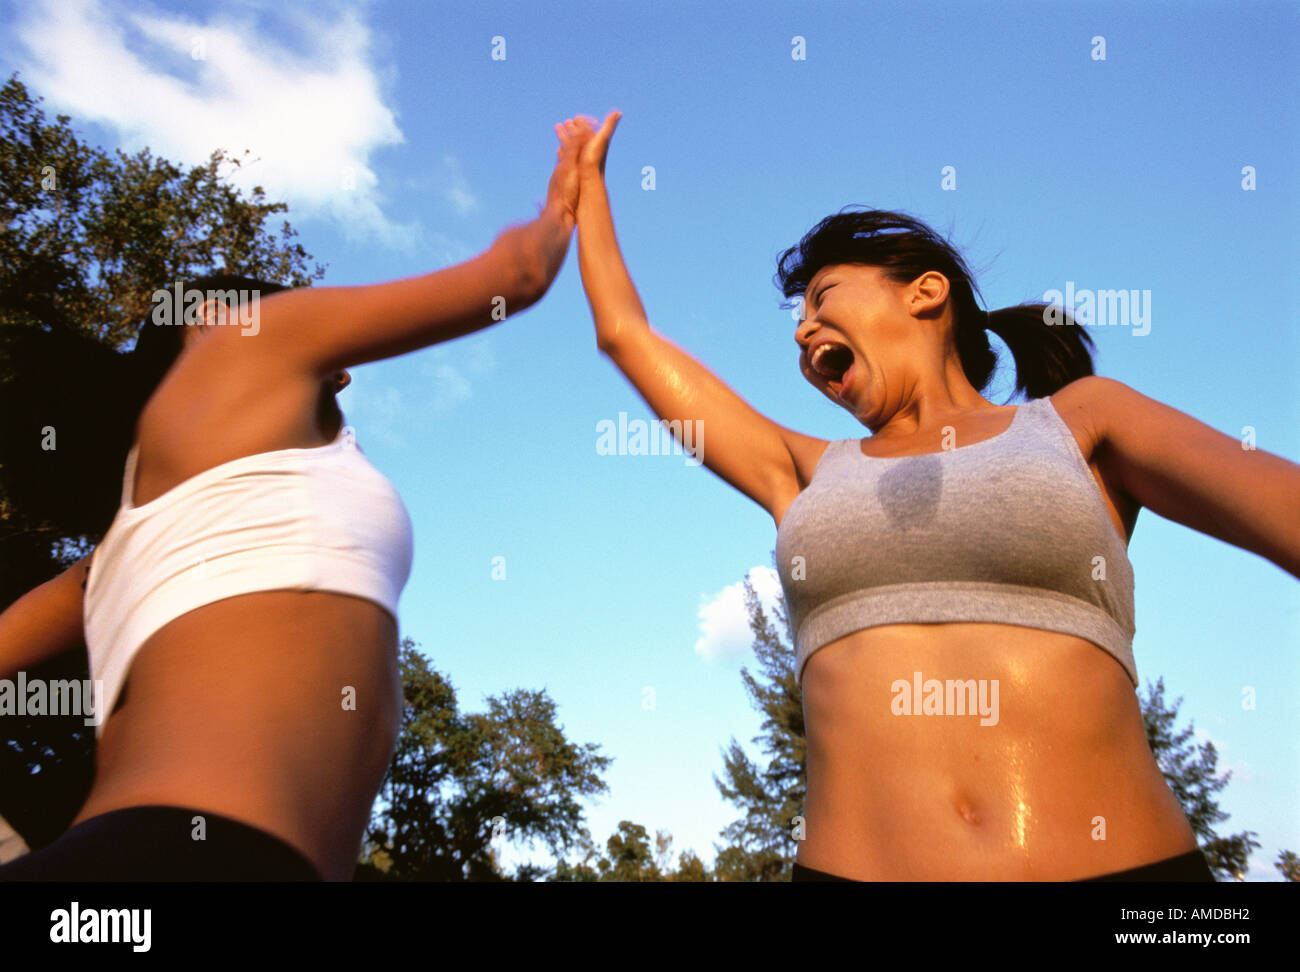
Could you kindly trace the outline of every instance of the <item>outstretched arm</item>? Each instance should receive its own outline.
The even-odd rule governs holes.
[[[671,423],[692,423],[694,442],[702,444],[698,458],[712,471],[767,510],[777,522],[808,480],[827,442],[788,430],[760,414],[696,359],[651,328],[617,245],[604,177],[605,154],[620,113],[612,112],[580,154],[581,185],[578,206],[579,266],[595,324],[598,347],[627,377],[658,417]],[[679,425],[670,425],[680,442]]]
[[[1296,577],[1300,577],[1300,465],[1263,450],[1244,449],[1241,442],[1171,407],[1150,398],[1113,379],[1093,375],[1074,382],[1085,393],[1103,447],[1102,459],[1130,497],[1159,515],[1267,559]]]
[[[244,328],[220,328],[214,338],[225,342],[226,351],[254,353],[261,361],[276,360],[303,371],[315,382],[341,369],[403,354],[485,328],[536,303],[545,294],[563,263],[576,220],[578,181],[576,158],[584,139],[570,139],[566,134],[562,139],[544,207],[536,220],[504,229],[486,251],[465,262],[431,273],[375,285],[301,288],[278,293],[261,302],[256,323]]]

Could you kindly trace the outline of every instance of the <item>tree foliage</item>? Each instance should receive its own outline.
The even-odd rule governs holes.
[[[801,694],[795,680],[789,620],[782,600],[778,602],[776,619],[787,634],[784,639],[764,609],[748,577],[744,580],[745,598],[759,675],[755,677],[746,666],[740,675],[752,705],[762,714],[761,733],[753,739],[767,758],[765,766],[751,760],[734,737],[724,755],[724,779],[714,781],[724,799],[737,805],[743,815],[721,831],[726,846],[716,848],[715,870],[719,880],[750,881],[789,881],[796,848],[794,829],[803,811],[805,792],[806,742]]]
[[[1232,775],[1230,770],[1220,776],[1216,773],[1217,751],[1212,741],[1193,748],[1188,742],[1194,731],[1194,722],[1177,733],[1173,729],[1181,697],[1167,709],[1163,699],[1164,685],[1162,676],[1153,688],[1148,681],[1146,698],[1140,701],[1147,739],[1161,772],[1180,803],[1211,869],[1219,879],[1239,878],[1245,873],[1252,848],[1260,846],[1252,830],[1224,837],[1217,834],[1212,825],[1227,820],[1230,815],[1221,810],[1213,796],[1227,785]]]
[[[617,831],[607,841],[604,855],[598,852],[588,833],[584,833],[577,843],[578,859],[573,864],[561,858],[547,878],[555,882],[570,881],[638,882],[657,881],[688,882],[706,882],[716,879],[697,855],[689,849],[679,854],[676,870],[671,865],[672,836],[666,831],[657,831],[653,848],[645,827],[625,819],[619,823]]]
[[[14,74],[0,91],[0,322],[41,322],[88,330],[114,349],[131,340],[151,307],[149,294],[170,282],[229,267],[249,276],[305,287],[325,273],[322,265],[308,269],[309,254],[295,240],[297,234],[286,219],[277,232],[266,225],[271,217],[288,209],[283,202],[268,202],[260,185],[246,198],[228,182],[231,171],[256,161],[216,149],[205,164],[185,169],[144,149],[132,156],[119,149],[110,154],[81,140],[64,114],[51,123]]]
[[[365,879],[458,881],[507,879],[492,845],[495,837],[523,844],[539,842],[559,857],[579,842],[584,832],[581,798],[607,790],[599,775],[612,760],[598,754],[599,746],[571,744],[555,721],[555,704],[544,691],[515,690],[489,699],[486,713],[461,713],[451,683],[432,667],[408,637],[400,648],[405,705],[399,742],[381,791],[358,877]],[[531,868],[522,877],[537,876]]]

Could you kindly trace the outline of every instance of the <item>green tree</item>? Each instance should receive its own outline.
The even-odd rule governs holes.
[[[51,124],[14,73],[0,91],[0,289],[0,322],[58,323],[92,332],[114,349],[130,341],[151,308],[150,293],[158,287],[220,268],[293,286],[306,286],[325,273],[321,264],[308,271],[309,254],[295,241],[296,231],[285,220],[277,233],[266,226],[269,217],[287,210],[287,204],[268,202],[260,186],[247,199],[227,181],[227,168],[238,169],[251,160],[216,149],[205,164],[186,169],[152,155],[148,148],[132,156],[118,149],[111,155],[82,141],[62,114]]]
[[[227,172],[248,162],[215,150],[206,164],[184,169],[149,152],[109,154],[81,140],[65,114],[51,122],[14,73],[0,90],[0,330],[16,334],[27,328],[69,330],[102,343],[106,353],[123,350],[148,312],[151,292],[173,281],[222,270],[303,287],[324,274],[320,264],[308,270],[309,255],[294,240],[295,232],[286,221],[277,233],[266,225],[272,215],[288,210],[285,204],[267,202],[260,186],[247,198],[226,182]],[[0,727],[0,811],[34,850],[61,835],[85,799],[92,778],[94,735],[79,716],[26,718],[1,716]],[[25,509],[0,485],[0,604],[5,606],[69,566],[99,542],[110,524],[71,523]],[[89,678],[84,644],[27,672],[30,678],[49,680]],[[6,344],[0,344],[0,388],[16,379]],[[56,387],[70,379],[62,372],[22,378]]]
[[[575,863],[570,864],[564,857],[559,859],[554,869],[547,875],[546,880],[554,882],[594,882],[602,880],[602,875],[608,874],[613,867],[607,859],[602,858],[588,831],[585,829],[576,837],[574,849],[578,855]]]
[[[761,670],[761,678],[742,668],[741,677],[754,707],[763,715],[762,733],[754,739],[768,758],[765,767],[752,760],[733,738],[724,756],[725,781],[714,779],[724,798],[738,807],[743,814],[720,833],[727,845],[718,848],[713,871],[717,880],[789,880],[796,849],[793,830],[804,800],[806,747],[801,697],[794,679],[792,636],[783,598],[778,600],[777,615],[786,635],[781,638],[747,577],[744,583],[754,653]],[[1216,774],[1217,752],[1210,741],[1197,748],[1186,745],[1194,724],[1175,734],[1173,729],[1181,699],[1166,708],[1161,678],[1140,702],[1148,743],[1164,776],[1185,813],[1212,870],[1220,878],[1239,878],[1246,870],[1251,848],[1260,846],[1252,830],[1224,837],[1217,834],[1212,825],[1227,819],[1213,795],[1226,786],[1232,773]],[[1295,874],[1296,857],[1283,855],[1276,866],[1285,874]]]
[[[1283,849],[1274,865],[1281,873],[1285,881],[1292,882],[1300,881],[1300,859],[1295,852]]]
[[[1148,742],[1159,767],[1185,813],[1211,869],[1219,879],[1241,878],[1245,873],[1252,848],[1260,846],[1252,830],[1221,838],[1213,828],[1213,824],[1226,820],[1230,815],[1221,810],[1213,795],[1224,788],[1231,778],[1231,770],[1221,776],[1216,773],[1217,753],[1212,741],[1195,748],[1186,743],[1194,730],[1194,722],[1175,735],[1173,727],[1181,697],[1166,709],[1163,698],[1164,686],[1162,676],[1153,688],[1148,681],[1146,698],[1141,700],[1141,708]]]
[[[654,859],[645,826],[628,821],[621,821],[617,832],[607,840],[609,870],[608,875],[609,880],[624,882],[657,881],[662,880],[662,873]]]
[[[410,638],[404,640],[400,653],[405,704],[398,745],[383,784],[357,874],[359,880],[508,880],[491,845],[498,836],[522,845],[538,840],[558,857],[581,841],[584,813],[579,798],[607,791],[600,775],[613,759],[598,755],[598,744],[571,744],[555,721],[555,705],[544,691],[517,690],[489,699],[486,713],[460,713],[452,684],[432,667]],[[544,872],[529,865],[515,877],[531,881]]]
[[[598,852],[588,833],[584,832],[574,844],[580,855],[574,864],[561,859],[546,879],[553,881],[643,882],[648,881],[701,882],[714,880],[698,856],[689,849],[679,855],[677,870],[672,870],[670,862],[673,839],[667,831],[656,832],[653,849],[644,825],[624,820],[619,823],[617,831],[607,840],[605,856]]]
[[[725,781],[713,778],[724,799],[738,805],[743,815],[720,832],[727,845],[716,849],[715,873],[719,881],[781,881],[790,879],[795,851],[794,830],[804,806],[806,743],[801,694],[795,682],[794,653],[789,647],[789,624],[783,601],[777,603],[777,619],[787,633],[782,639],[747,577],[744,583],[754,653],[761,672],[758,678],[743,667],[740,675],[752,705],[762,714],[761,734],[753,738],[767,758],[765,767],[752,761],[734,737],[724,755]]]
[[[675,881],[688,882],[705,882],[713,880],[708,870],[700,858],[692,850],[686,850],[680,855],[678,869],[670,879]]]

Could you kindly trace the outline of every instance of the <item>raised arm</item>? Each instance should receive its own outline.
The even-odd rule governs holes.
[[[581,185],[578,206],[579,266],[595,323],[598,348],[623,372],[657,416],[671,423],[693,423],[694,441],[703,444],[698,457],[706,467],[767,510],[778,524],[788,506],[807,483],[827,441],[795,433],[760,414],[696,359],[651,328],[617,245],[604,177],[605,153],[620,114],[612,111],[580,156]],[[680,442],[679,425],[670,425]]]
[[[462,263],[427,274],[374,285],[303,288],[280,292],[260,303],[257,322],[241,328],[220,328],[220,338],[241,352],[247,350],[261,358],[282,361],[302,369],[315,380],[345,368],[403,354],[485,328],[536,303],[545,294],[564,261],[575,222],[578,185],[576,157],[581,145],[563,138],[543,209],[535,220],[503,230],[486,251]]]
[[[8,679],[84,642],[83,619],[83,588],[92,555],[87,555],[66,570],[20,597],[0,614],[0,679]]]

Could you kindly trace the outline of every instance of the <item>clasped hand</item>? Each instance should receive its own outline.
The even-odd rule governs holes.
[[[547,207],[557,207],[567,213],[576,224],[578,213],[578,202],[583,182],[592,179],[603,179],[606,158],[611,137],[622,114],[616,110],[610,112],[598,129],[594,128],[596,120],[589,116],[577,116],[556,124],[555,129],[560,142],[557,152],[557,162],[548,186]]]

